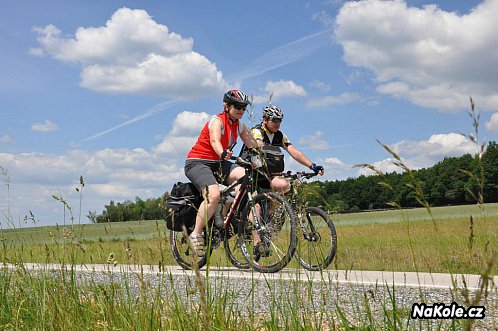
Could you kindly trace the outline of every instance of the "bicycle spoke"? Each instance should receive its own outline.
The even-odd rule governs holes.
[[[230,223],[225,231],[224,246],[227,257],[232,264],[236,267],[242,269],[247,269],[250,267],[248,262],[246,260],[242,251],[239,243],[238,236],[235,232],[234,225]]]
[[[173,255],[178,264],[183,268],[189,270],[193,268],[194,263],[197,263],[197,268],[202,268],[206,264],[207,260],[207,255],[200,258],[195,256],[190,249],[189,244],[189,240],[182,232],[170,231],[170,245],[172,249]]]
[[[301,231],[298,236],[299,238],[296,253],[302,266],[309,270],[320,270],[326,268],[332,261],[335,255],[337,242],[337,238],[334,225],[325,212],[319,208],[309,207],[304,214],[300,213]]]

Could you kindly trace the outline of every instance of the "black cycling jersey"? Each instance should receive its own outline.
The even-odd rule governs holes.
[[[265,144],[285,148],[291,144],[288,138],[283,132],[279,130],[273,134],[265,128],[262,123],[252,127],[251,132],[253,136],[256,140],[262,140]],[[243,145],[239,156],[242,156],[247,149],[246,145]]]

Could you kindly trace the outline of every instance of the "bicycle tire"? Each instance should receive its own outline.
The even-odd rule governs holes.
[[[241,249],[235,227],[238,227],[238,221],[236,221],[237,224],[230,222],[225,230],[224,247],[227,257],[231,264],[237,268],[246,270],[250,268],[250,266],[245,257]]]
[[[283,269],[293,257],[296,246],[296,220],[291,206],[282,196],[272,192],[260,193],[253,198],[253,203],[247,203],[244,209],[242,218],[243,222],[239,222],[239,229],[238,236],[241,249],[246,259],[254,270],[263,273],[274,273]],[[265,250],[263,254],[258,254],[258,248],[255,252],[253,233],[254,228],[250,218],[251,212],[258,204],[260,207],[260,216],[264,228],[257,232],[262,235],[261,240],[263,246]]]
[[[188,237],[182,232],[174,231],[170,230],[170,237],[169,235],[171,249],[175,260],[183,269],[188,270],[192,270],[194,265],[194,255],[189,246]],[[206,250],[206,254],[202,257],[197,257],[197,268],[199,269],[205,266],[207,262],[208,253]]]
[[[322,270],[328,267],[335,257],[337,245],[337,236],[334,224],[325,211],[316,207],[306,207],[304,215],[297,215],[304,219],[299,219],[298,241],[296,251],[296,257],[304,268],[311,271],[317,271]],[[304,223],[304,231],[302,227]]]

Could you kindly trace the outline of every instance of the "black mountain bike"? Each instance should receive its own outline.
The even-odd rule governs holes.
[[[293,174],[289,171],[282,176],[291,182],[291,190],[286,195],[295,213],[300,231],[298,230],[298,237],[296,255],[301,265],[308,270],[316,271],[327,268],[333,260],[336,252],[337,244],[337,236],[334,224],[325,211],[317,207],[311,207],[307,206],[306,194],[303,192],[302,179],[309,179],[317,175],[316,173],[297,172]]]
[[[262,272],[275,272],[281,270],[292,258],[295,250],[296,232],[296,221],[290,204],[281,196],[272,192],[260,194],[253,193],[253,163],[239,157],[234,159],[245,169],[245,175],[235,182],[221,190],[220,204],[223,206],[234,190],[236,186],[240,184],[240,188],[233,201],[224,219],[223,227],[216,227],[213,216],[208,222],[204,232],[206,247],[206,254],[202,257],[197,257],[190,248],[188,235],[192,232],[194,226],[187,229],[187,233],[170,231],[170,243],[175,260],[183,269],[192,269],[195,262],[200,269],[206,264],[213,250],[223,243],[227,257],[235,267],[245,269],[252,267],[256,270]],[[278,222],[284,222],[288,224],[285,234],[288,238],[285,240],[272,235],[272,224]],[[269,250],[271,254],[265,254],[264,258],[259,254],[254,255],[253,246],[259,248],[263,246]],[[279,210],[278,220],[272,219],[271,212]],[[242,235],[245,240],[238,239]],[[254,245],[253,239],[258,245]]]

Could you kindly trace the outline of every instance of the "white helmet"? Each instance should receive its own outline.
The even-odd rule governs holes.
[[[284,116],[283,111],[279,108],[273,105],[268,105],[264,108],[263,113],[263,117],[270,120],[277,119],[278,119],[282,120]]]

